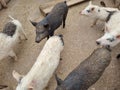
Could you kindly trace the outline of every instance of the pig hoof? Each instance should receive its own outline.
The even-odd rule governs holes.
[[[14,60],[17,61],[17,56],[14,56]]]
[[[118,54],[116,58],[119,59],[120,59],[120,54]]]

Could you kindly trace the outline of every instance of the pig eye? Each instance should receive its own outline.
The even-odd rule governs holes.
[[[108,41],[113,42],[114,40],[114,38],[109,39],[111,38],[107,39]]]

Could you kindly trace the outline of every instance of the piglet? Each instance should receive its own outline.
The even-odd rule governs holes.
[[[63,21],[63,29],[65,27],[65,23],[68,11],[68,7],[66,3],[66,1],[59,3],[55,5],[51,12],[41,21],[39,22],[35,22],[31,21],[32,25],[36,27],[36,37],[35,41],[38,43],[42,40],[47,37],[48,38],[50,37],[48,36],[53,36],[54,35],[54,31],[62,24]]]
[[[58,85],[56,89],[57,90],[88,90],[88,88],[97,82],[102,75],[104,71],[110,63],[111,59],[111,54],[109,49],[105,48],[99,48],[95,50],[94,51],[87,59],[86,59],[79,65],[66,77],[64,81],[57,77],[57,76],[56,74],[57,85]]]
[[[9,56],[15,58],[13,59],[17,60],[17,57],[13,49],[21,39],[23,35],[25,38],[26,39],[27,39],[26,35],[22,27],[22,24],[17,20],[10,16],[8,17],[12,20],[10,21],[4,26],[3,30],[0,34],[0,60],[1,60]]]
[[[46,43],[38,57],[35,63],[31,69],[27,74],[28,75],[23,76],[18,73],[15,71],[13,71],[13,75],[14,77],[18,82],[18,84],[16,90],[43,90],[47,85],[47,84],[52,76],[57,67],[59,63],[60,58],[60,54],[63,49],[64,45],[63,40],[61,35],[57,36],[53,36],[48,39]]]

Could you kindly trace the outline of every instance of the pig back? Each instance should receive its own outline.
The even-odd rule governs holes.
[[[62,23],[63,19],[64,16],[67,15],[68,9],[67,5],[65,5],[67,4],[63,2],[61,3],[56,4],[52,10],[46,17],[46,18],[50,25],[52,30],[54,30],[58,28]]]
[[[68,90],[86,90],[91,86],[100,78],[103,73],[105,69],[109,64],[111,60],[111,55],[109,51],[103,49],[99,49],[97,50],[96,50],[85,60],[76,68],[72,71],[64,81],[64,84],[67,89]]]

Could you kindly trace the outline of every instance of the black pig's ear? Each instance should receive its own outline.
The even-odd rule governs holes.
[[[45,28],[49,27],[49,25],[50,24],[46,23],[44,25]]]
[[[58,74],[55,74],[55,78],[57,82],[57,84],[58,86],[62,84],[63,80],[60,79],[57,75]]]
[[[34,22],[30,20],[30,21],[33,26],[36,26],[37,24],[37,22]]]

